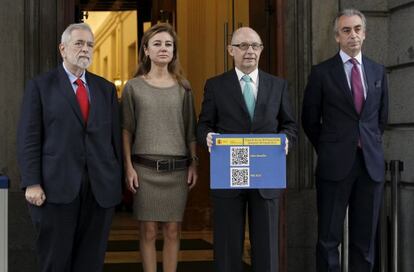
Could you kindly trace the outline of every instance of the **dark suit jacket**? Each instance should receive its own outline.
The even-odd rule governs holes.
[[[62,65],[59,67],[28,82],[23,99],[18,134],[18,156],[21,174],[21,187],[24,188],[30,185],[39,184],[44,188],[48,203],[70,203],[77,197],[81,186],[82,174],[87,170],[92,190],[98,203],[105,208],[115,206],[121,199],[121,161],[121,139],[118,106],[115,86],[106,80],[86,71],[86,79],[91,97],[89,117],[87,126],[85,126],[76,96]]]
[[[242,93],[239,81],[235,69],[223,74],[207,80],[205,87],[204,97],[197,130],[197,137],[199,142],[206,147],[206,137],[209,132],[225,134],[232,134],[241,133],[245,134],[252,133],[262,134],[267,133],[283,133],[287,135],[291,147],[295,141],[297,132],[297,128],[290,104],[287,85],[286,81],[259,70],[259,83],[258,92],[253,121],[251,121]],[[241,190],[212,190],[213,195],[224,197],[234,197],[238,195]],[[259,190],[263,198],[273,198],[278,196],[278,190]]]
[[[384,177],[384,158],[382,144],[382,135],[387,122],[388,110],[388,91],[386,74],[384,67],[363,56],[362,60],[364,69],[367,88],[367,96],[360,115],[356,112],[351,91],[347,82],[346,75],[340,55],[336,54],[333,58],[313,67],[306,88],[303,102],[302,121],[304,130],[318,154],[318,159],[316,171],[316,175],[324,179],[333,180],[343,180],[350,171],[356,154],[358,138],[360,139],[367,170],[371,178],[376,181],[382,181]]]

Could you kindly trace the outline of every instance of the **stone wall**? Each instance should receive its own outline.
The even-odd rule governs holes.
[[[414,214],[412,209],[414,197],[414,146],[412,142],[414,138],[414,100],[413,96],[414,88],[414,37],[413,33],[414,23],[414,1],[400,0],[389,0],[389,20],[388,24],[389,28],[387,52],[388,56],[386,64],[389,72],[390,106],[389,126],[386,132],[384,140],[386,160],[402,160],[404,163],[404,169],[400,179],[407,184],[400,187],[399,194],[399,230],[398,228],[399,254],[398,271],[405,272],[413,271],[414,261],[412,257],[412,252],[414,252],[414,234],[412,230],[414,223]]]
[[[35,262],[35,258],[33,254],[33,234],[30,221],[24,201],[23,194],[19,188],[19,177],[16,159],[16,127],[19,116],[20,104],[25,82],[24,81],[24,66],[25,62],[24,55],[24,24],[25,0],[1,0],[0,18],[3,20],[0,26],[0,50],[2,57],[2,64],[0,67],[0,80],[1,84],[0,95],[0,121],[1,125],[0,136],[0,170],[10,178],[9,200],[8,239],[8,262],[9,272],[18,271],[34,271],[31,267]]]
[[[402,180],[414,184],[414,145],[410,144],[414,136],[414,97],[411,93],[414,89],[414,36],[412,30],[414,26],[414,1],[402,0],[373,0],[369,1],[351,0],[321,0],[315,1],[305,0],[299,1],[286,1],[287,20],[286,37],[288,78],[296,106],[299,110],[303,97],[303,92],[311,65],[316,64],[328,58],[337,52],[338,48],[334,40],[334,35],[332,29],[332,22],[336,12],[341,9],[348,8],[356,8],[362,11],[367,18],[367,34],[362,53],[387,67],[389,80],[390,110],[389,124],[384,136],[385,157],[387,161],[394,159],[403,160],[406,168],[402,174]],[[294,180],[289,181],[287,221],[288,233],[288,271],[294,272],[305,271],[315,271],[315,251],[317,215],[313,175],[310,173],[314,168],[315,157],[309,143],[303,133],[301,128],[299,143],[295,151],[296,165],[297,172]],[[413,250],[414,240],[413,235],[408,232],[409,226],[413,226],[414,221],[408,208],[410,199],[414,199],[414,190],[404,185],[401,189],[400,250],[400,271],[409,271],[408,268],[413,266],[408,255]],[[300,116],[300,109],[296,114]],[[386,206],[390,205],[387,200]]]

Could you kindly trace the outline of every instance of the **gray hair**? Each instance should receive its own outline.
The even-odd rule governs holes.
[[[335,34],[338,34],[339,29],[338,28],[338,22],[340,17],[343,16],[351,17],[352,16],[358,16],[361,18],[362,22],[362,27],[365,32],[366,28],[366,19],[363,13],[356,9],[345,9],[343,10],[338,12],[335,18],[334,23],[334,27],[333,29]]]
[[[66,28],[62,34],[61,39],[61,43],[63,44],[67,44],[71,39],[71,35],[74,30],[82,30],[89,31],[92,35],[93,37],[93,33],[92,30],[88,24],[84,23],[74,23],[76,24],[71,24]]]

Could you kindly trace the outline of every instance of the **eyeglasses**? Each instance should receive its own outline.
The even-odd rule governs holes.
[[[243,42],[241,43],[237,44],[233,44],[231,45],[237,47],[241,50],[246,51],[249,49],[250,45],[254,51],[257,51],[263,48],[263,45],[258,43],[253,43],[251,44]]]
[[[89,49],[93,49],[94,45],[94,43],[93,42],[89,42],[84,40],[78,40],[73,43],[72,44],[74,48],[80,49],[84,47],[85,45],[86,44]]]

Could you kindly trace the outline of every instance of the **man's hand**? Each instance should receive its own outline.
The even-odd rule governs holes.
[[[208,148],[209,152],[211,151],[211,147],[213,144],[213,138],[212,140],[213,135],[218,135],[218,133],[211,132],[207,134],[206,141]]]
[[[285,154],[288,155],[289,143],[287,136],[286,139],[285,144],[286,142],[285,147]]]
[[[46,198],[45,194],[41,186],[42,185],[37,184],[36,185],[32,185],[27,187],[25,193],[25,197],[27,201],[31,204],[36,206],[40,206],[45,202]]]

